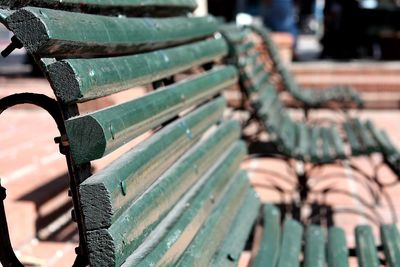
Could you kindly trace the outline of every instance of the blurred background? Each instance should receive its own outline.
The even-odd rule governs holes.
[[[249,19],[248,14],[254,20],[263,23],[273,31],[290,33],[293,38],[294,49],[293,54],[295,60],[307,60],[330,59],[342,60],[361,59],[386,60],[400,60],[400,53],[397,48],[400,43],[400,9],[398,0],[239,0],[235,1],[209,0],[207,4],[210,14],[222,17],[227,21],[236,21],[240,23],[246,23]],[[308,55],[304,53],[304,43],[308,43]]]

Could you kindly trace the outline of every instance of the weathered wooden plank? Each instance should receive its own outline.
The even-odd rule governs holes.
[[[122,104],[104,109],[85,115],[76,117],[66,121],[66,125],[67,133],[74,161],[77,164],[100,158],[116,149],[125,143],[168,120],[174,117],[182,111],[215,95],[236,81],[235,68],[223,68],[206,73],[189,80],[185,80],[164,89],[161,89],[145,96]]]
[[[232,224],[225,239],[214,256],[210,266],[220,267],[221,266],[227,267],[232,266],[237,266],[241,255],[248,239],[251,231],[258,215],[260,204],[260,200],[256,193],[254,192],[248,194],[238,213],[234,219]]]
[[[304,267],[324,267],[326,258],[325,254],[326,252],[325,239],[325,235],[323,230],[321,226],[313,225],[307,226],[305,241]]]
[[[251,42],[248,42],[235,46],[235,52],[237,55],[244,54],[245,54],[254,47],[254,44]]]
[[[374,238],[371,227],[366,225],[357,226],[355,230],[356,238],[356,251],[359,267],[379,267],[380,265]]]
[[[349,255],[347,247],[345,235],[344,231],[340,228],[336,227],[331,227],[328,232],[327,256],[328,262],[328,267],[349,267],[348,260]]]
[[[147,266],[151,265],[164,266],[179,266],[178,260],[186,262],[185,266],[195,266],[188,263],[196,253],[201,253],[203,261],[209,256],[213,246],[218,246],[228,229],[229,225],[247,194],[249,190],[249,184],[248,179],[244,172],[240,172],[233,176],[226,177],[226,175],[220,177],[213,175],[216,179],[210,179],[210,181],[198,195],[186,210],[184,214],[168,229],[163,239],[148,250],[144,258],[134,261],[134,257],[130,257],[127,262],[126,266]],[[210,231],[219,231],[216,235],[212,236],[212,242],[204,244],[204,241],[208,241]],[[221,193],[215,194],[215,188],[221,188],[223,185],[225,189]],[[204,245],[209,245],[209,247],[201,247]],[[220,227],[215,225],[220,222]],[[202,266],[206,266],[209,264],[203,264]]]
[[[396,267],[400,265],[400,235],[396,225],[394,224],[390,224],[392,225],[381,225],[380,230],[381,238],[384,250],[385,257],[388,267]]]
[[[318,162],[320,158],[321,150],[321,140],[319,139],[321,127],[313,127],[311,129],[310,127],[311,135],[311,139],[310,141],[312,145],[309,146],[310,152],[309,150],[310,156],[310,158],[312,162]]]
[[[323,163],[331,162],[332,161],[334,157],[333,152],[333,145],[331,142],[330,133],[329,135],[330,129],[323,127],[322,129],[321,127],[320,138],[320,139],[322,143],[322,150],[321,148],[322,155],[320,159],[320,162]]]
[[[226,24],[221,26],[219,30],[223,34],[225,38],[229,40],[229,44],[230,43],[233,45],[237,45],[241,43],[245,40],[249,33],[249,31],[243,30],[236,25],[235,25],[232,27],[230,27],[230,24],[228,28]]]
[[[269,79],[269,75],[265,72],[264,71],[258,74],[258,75],[253,77],[252,87],[254,92],[258,92],[260,89],[261,88],[267,83]]]
[[[303,226],[299,222],[290,219],[286,219],[284,224],[282,242],[280,252],[280,256],[278,264],[278,267],[300,267],[300,255],[302,244]]]
[[[334,125],[333,125],[330,130],[330,137],[335,150],[335,152],[336,158],[341,159],[347,158],[346,157],[344,150],[344,146],[343,141],[336,126]]]
[[[48,66],[50,82],[57,97],[64,102],[81,102],[108,95],[128,89],[137,86],[141,86],[191,68],[214,60],[219,57],[223,56],[227,51],[227,47],[223,39],[213,39],[153,52],[129,56],[105,58],[85,59],[70,59],[57,62]]]
[[[354,119],[353,121],[353,125],[355,132],[363,144],[364,150],[367,153],[371,153],[376,151],[376,144],[374,140],[370,134],[362,124],[360,120],[358,119]]]
[[[297,143],[294,150],[294,154],[296,158],[303,160],[309,160],[310,157],[309,154],[310,138],[310,134],[309,129],[305,123],[297,123],[296,126],[297,126],[297,130],[296,131],[298,136],[297,141]]]
[[[32,7],[27,7],[12,14],[7,20],[8,25],[29,52],[44,57],[88,57],[110,55],[120,55],[156,49],[186,42],[208,36],[217,31],[217,20],[210,16],[202,17],[149,18],[134,18],[103,16]]]
[[[19,8],[25,6],[30,6],[47,7],[82,12],[87,12],[99,14],[120,14],[140,16],[148,15],[150,14],[164,16],[181,15],[194,10],[197,6],[196,0],[81,0],[65,0],[61,1],[57,0],[0,0],[0,5],[1,5],[13,8]]]
[[[258,62],[258,58],[259,60],[261,54],[258,52],[254,52],[256,53],[249,53],[249,55],[248,56],[239,58],[238,63],[239,67],[244,68],[247,66],[251,66],[256,64]]]
[[[366,127],[375,140],[380,146],[380,148],[385,152],[383,153],[391,154],[396,152],[396,148],[391,144],[390,140],[388,140],[382,130],[378,130],[373,123],[369,120],[367,120],[365,124]]]
[[[204,132],[221,118],[226,102],[219,98],[201,107],[184,117],[170,124],[134,148],[102,170],[89,178],[81,184],[79,189],[81,202],[81,206],[84,216],[85,224],[85,228],[90,230],[108,227],[115,219],[119,215],[133,202],[162,174],[184,153],[197,142]]]
[[[261,242],[260,247],[253,264],[252,263],[252,267],[272,266],[276,266],[278,262],[280,250],[281,242],[280,211],[274,206],[270,204],[266,204],[263,208],[263,224],[264,228],[263,233],[263,237]]]
[[[244,143],[240,142],[233,144],[231,143],[237,138],[237,133],[229,134],[230,128],[225,125],[218,131],[216,136],[212,136],[194,147],[187,153],[176,163],[136,201],[107,229],[96,230],[88,232],[89,248],[91,255],[91,261],[94,266],[104,266],[104,264],[94,264],[94,262],[99,263],[111,263],[115,261],[120,263],[127,257],[142,243],[155,227],[168,213],[168,212],[191,187],[211,169],[221,168],[230,172],[237,170],[240,163],[244,158],[246,150]],[[221,167],[221,159],[227,159],[227,155],[226,150],[230,156],[227,168]],[[108,250],[108,254],[103,254],[104,249]],[[113,245],[104,247],[104,243]]]
[[[235,188],[231,189],[229,187],[226,193],[228,196],[224,198],[209,218],[203,225],[203,226],[183,254],[176,265],[182,267],[191,266],[196,267],[209,266],[213,256],[227,234],[242,203],[249,197],[254,197],[254,192],[249,183],[247,175],[243,172],[233,179],[234,184],[240,184],[239,191]]]
[[[347,122],[343,124],[346,134],[347,138],[350,144],[352,153],[355,156],[360,155],[362,152],[362,144],[360,144],[360,143],[355,132],[354,131],[353,127],[352,122]]]

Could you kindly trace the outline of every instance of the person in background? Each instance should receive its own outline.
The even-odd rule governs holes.
[[[292,34],[295,40],[294,47],[296,47],[298,34],[298,29],[296,21],[295,0],[262,0],[262,15],[265,25],[273,31],[283,32],[287,32]]]

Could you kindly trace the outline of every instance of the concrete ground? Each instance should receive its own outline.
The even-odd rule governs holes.
[[[74,248],[77,242],[77,234],[69,213],[71,208],[67,195],[67,171],[65,161],[52,139],[58,135],[55,124],[46,112],[29,106],[10,109],[0,116],[0,172],[1,182],[7,189],[6,209],[13,243],[23,261],[34,265],[45,266],[70,266],[74,257]],[[335,224],[345,228],[350,246],[354,244],[353,230],[355,225],[366,223],[390,223],[395,221],[397,214],[400,214],[400,186],[395,175],[385,167],[379,167],[380,156],[375,156],[371,159],[367,158],[353,159],[344,166],[328,166],[312,171],[312,193],[310,199],[317,203],[327,205],[334,210],[332,218]],[[243,166],[250,171],[252,182],[264,202],[290,203],[296,193],[294,183],[296,179],[292,171],[284,162],[271,159],[262,159],[258,160],[250,160]],[[366,110],[356,115],[373,120],[377,126],[388,131],[394,142],[400,147],[400,110]],[[44,79],[24,79],[0,77],[0,97],[21,91],[32,91],[51,95],[51,90]],[[365,178],[350,168],[351,162],[364,172]],[[331,112],[323,111],[312,114],[316,116],[332,116]],[[383,184],[395,182],[392,186],[377,186],[377,180]],[[283,193],[278,193],[270,187],[280,188]],[[95,162],[96,166],[104,165],[104,162]],[[303,214],[303,218],[307,218],[307,214]]]

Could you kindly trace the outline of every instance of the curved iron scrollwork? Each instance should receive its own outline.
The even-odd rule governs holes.
[[[8,96],[0,99],[0,114],[10,107],[22,104],[31,104],[44,109],[52,116],[56,123],[61,136],[65,135],[65,128],[61,111],[60,110],[57,101],[45,95],[29,93],[22,93]],[[6,198],[6,189],[0,185],[0,261],[4,267],[15,267],[24,266],[17,258],[13,250],[10,239],[4,205],[4,201]]]

